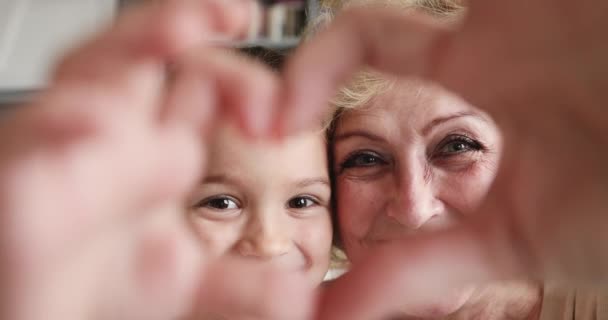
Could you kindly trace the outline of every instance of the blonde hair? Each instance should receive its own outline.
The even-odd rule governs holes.
[[[305,33],[305,39],[310,38],[320,30],[333,21],[338,13],[349,8],[372,6],[395,8],[406,11],[421,12],[447,22],[457,22],[465,11],[465,0],[321,0],[319,14],[307,27]],[[329,132],[341,114],[350,109],[359,108],[368,104],[375,97],[389,90],[396,83],[386,75],[368,69],[355,74],[348,84],[341,88],[337,94],[331,99],[330,104],[334,110],[331,117],[325,121],[324,126]]]
[[[307,27],[305,31],[305,40],[312,36],[332,21],[339,12],[348,8],[365,6],[390,7],[409,11],[426,13],[443,21],[454,22],[460,19],[465,10],[464,0],[321,0],[319,15]],[[336,124],[343,113],[349,110],[360,108],[369,104],[372,99],[395,86],[395,81],[387,76],[371,70],[365,70],[356,74],[346,86],[342,87],[330,102],[333,109],[333,115],[325,122],[326,135],[328,146],[328,156],[331,164],[333,162],[332,143]],[[342,245],[337,224],[334,222],[334,247],[338,248],[333,252],[332,260],[335,265],[347,265],[346,256],[341,251]],[[332,221],[337,221],[335,203],[335,197],[331,196],[334,205]],[[334,175],[332,171],[333,165],[329,165],[332,178]]]
[[[338,13],[346,9],[350,8],[371,6],[395,8],[407,11],[419,11],[444,20],[450,20],[458,18],[465,8],[464,0],[320,0],[319,6],[320,6],[318,15],[308,24],[304,33],[306,38],[312,35],[332,21]]]
[[[439,15],[447,15],[451,16],[455,11],[460,10],[464,8],[464,0],[321,0],[320,4],[322,8],[328,8],[335,11],[339,11],[346,7],[355,6],[367,5],[371,4],[376,5],[381,5],[393,7],[399,7],[407,9],[417,9],[429,12],[429,13]]]

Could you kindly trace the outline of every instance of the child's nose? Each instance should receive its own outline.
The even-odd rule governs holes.
[[[264,259],[270,259],[287,254],[291,246],[291,240],[280,224],[267,218],[257,218],[250,222],[244,235],[237,244],[237,252],[243,256]]]

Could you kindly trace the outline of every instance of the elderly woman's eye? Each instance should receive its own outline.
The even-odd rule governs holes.
[[[238,202],[230,197],[224,196],[217,196],[219,197],[208,198],[201,201],[194,205],[195,208],[206,208],[218,210],[225,210],[238,209],[239,207]]]
[[[318,201],[310,197],[306,196],[299,196],[293,198],[288,201],[288,207],[291,209],[302,209],[318,205]]]
[[[440,142],[433,153],[433,156],[438,157],[447,157],[463,153],[474,151],[479,151],[484,150],[484,146],[479,142],[466,136],[462,135],[450,135]]]
[[[387,164],[387,162],[378,154],[374,152],[368,151],[360,152],[350,155],[341,165],[342,169],[354,168],[359,167],[370,167],[374,166]]]

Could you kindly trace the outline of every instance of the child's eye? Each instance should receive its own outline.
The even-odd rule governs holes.
[[[299,196],[293,198],[288,201],[288,207],[292,209],[302,209],[317,205],[318,205],[318,201],[310,197]]]
[[[225,210],[238,209],[239,207],[238,203],[230,197],[224,196],[217,196],[219,197],[208,198],[201,201],[197,203],[194,207],[197,208],[208,208],[218,210]]]

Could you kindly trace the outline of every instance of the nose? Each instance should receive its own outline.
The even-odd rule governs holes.
[[[267,260],[286,255],[289,251],[292,242],[288,235],[288,231],[284,229],[277,214],[272,213],[265,215],[253,215],[248,222],[242,235],[236,245],[237,252],[242,256],[260,259]]]
[[[423,228],[432,220],[445,214],[446,210],[445,206],[441,200],[436,197],[437,190],[433,182],[431,169],[427,167],[426,160],[419,160],[414,157],[410,157],[407,162],[405,162],[397,169],[394,194],[387,208],[387,216],[395,220],[401,225],[408,229],[415,230]]]

